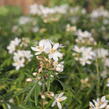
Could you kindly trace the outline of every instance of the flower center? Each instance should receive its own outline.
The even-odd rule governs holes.
[[[60,98],[58,98],[57,101],[59,102],[64,101]]]
[[[53,53],[57,50],[52,48],[50,51],[50,53]]]
[[[44,48],[40,46],[37,48],[41,51],[43,51]]]

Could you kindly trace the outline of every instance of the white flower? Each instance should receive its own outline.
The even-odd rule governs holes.
[[[63,72],[64,66],[64,64],[63,66],[64,62],[59,62],[61,63],[55,62],[54,63],[54,69],[55,67],[56,71],[61,72]]]
[[[36,51],[35,55],[38,55],[42,53],[43,52],[48,53],[48,52],[51,48],[52,47],[51,43],[52,43],[50,40],[44,39],[40,41],[38,46],[32,47],[30,48],[34,51]]]
[[[37,15],[46,16],[58,13],[59,14],[65,14],[66,13],[68,9],[68,5],[64,5],[58,6],[51,8],[46,7],[42,5],[41,5],[34,4],[30,6],[30,11],[29,9],[30,13],[30,14]]]
[[[105,58],[109,55],[109,51],[107,49],[101,48],[99,48],[95,50],[96,56],[98,58]]]
[[[18,51],[14,53],[14,58],[13,56],[14,59],[19,58],[25,58],[29,60],[30,60],[32,56],[31,51],[27,50],[18,50]]]
[[[87,31],[84,31],[84,32],[80,30],[79,29],[76,33],[77,36],[80,37],[91,37],[93,35]]]
[[[105,66],[108,67],[109,67],[109,58],[105,58],[104,63]]]
[[[102,7],[94,10],[93,10],[90,16],[91,16],[91,18],[95,19],[99,17],[109,17],[109,12],[103,8]]]
[[[22,40],[16,37],[13,41],[11,41],[12,44],[18,46],[21,41]]]
[[[32,82],[32,78],[28,78],[27,77],[26,82]]]
[[[12,32],[16,32],[19,28],[18,25],[14,25],[12,28]]]
[[[67,11],[69,7],[67,4],[65,4],[63,5],[57,6],[53,8],[51,9],[53,9],[55,13],[63,14],[67,13]]]
[[[27,50],[18,50],[18,51],[14,53],[13,59],[14,61],[13,66],[15,66],[17,71],[18,70],[20,69],[20,68],[25,66],[25,61],[27,61],[25,60],[30,61],[32,57],[31,51]]]
[[[40,29],[36,26],[37,27],[33,27],[32,30],[34,32],[38,32],[39,30]]]
[[[29,11],[31,12],[29,13],[35,15],[36,14],[40,15],[41,13],[41,9],[40,11],[41,5],[33,4],[32,6],[31,4]]]
[[[100,75],[102,78],[106,78],[108,73],[108,70],[107,69],[103,70],[101,73],[100,71]]]
[[[18,51],[14,53],[13,59],[22,58],[26,57],[25,56],[25,53],[24,55],[25,51],[23,50],[18,50]]]
[[[69,32],[75,32],[77,28],[75,27],[77,26],[72,26],[69,24],[67,24],[66,27],[66,31]]]
[[[95,38],[93,38],[91,33],[87,31],[84,31],[84,32],[80,30],[79,29],[76,33],[77,37],[78,36],[76,40],[77,43],[87,44],[85,43],[92,44],[96,44],[95,40],[93,39]]]
[[[108,77],[106,86],[109,87],[109,79]]]
[[[26,57],[24,55],[24,50],[18,50],[18,51],[14,53],[13,59],[18,59]]]
[[[29,61],[30,61],[33,55],[32,56],[31,51],[27,50],[22,51],[24,52],[24,57]]]
[[[87,64],[91,64],[92,63],[92,59],[93,61],[95,57],[95,53],[93,52],[91,47],[79,47],[75,45],[73,49],[74,52],[73,55],[75,59],[76,60],[80,62],[83,66]]]
[[[24,67],[24,65],[25,59],[23,58],[21,59],[18,58],[14,59],[13,67],[14,65],[16,68],[16,70],[18,70],[22,67]]]
[[[58,61],[58,58],[62,58],[63,56],[63,54],[58,51],[58,47],[59,49],[61,45],[58,43],[54,44],[53,46],[49,51],[49,55],[48,55],[50,59],[53,59],[54,61]]]
[[[89,104],[90,108],[88,109],[109,109],[108,101],[109,103],[108,99],[107,101],[105,96],[103,96],[100,100],[99,98],[96,100],[91,101],[93,102],[89,102]]]
[[[13,54],[15,51],[17,46],[20,44],[21,40],[22,39],[18,39],[17,37],[13,40],[12,40],[7,48],[10,54]]]
[[[28,17],[24,16],[22,16],[21,18],[20,16],[19,23],[21,25],[26,24],[32,21],[32,19]]]
[[[28,47],[29,42],[30,44],[30,39],[28,38],[24,38],[26,37],[22,38],[22,40],[20,46],[21,47]]]
[[[61,102],[67,99],[67,97],[62,95],[65,93],[59,93],[61,94],[56,94],[54,98],[55,99],[53,103],[52,102],[52,106],[53,108],[56,104],[57,105],[59,109],[62,109],[62,106],[60,102]]]
[[[15,45],[11,44],[7,47],[9,53],[11,54],[14,53],[15,49],[16,51]]]
[[[50,40],[44,39],[40,41],[38,45],[39,46],[32,47],[30,48],[34,51],[36,51],[35,55],[39,55],[39,54],[43,53],[47,54],[49,59],[53,59],[54,61],[58,61],[58,59],[63,57],[63,54],[59,52],[60,51],[58,49],[63,46],[58,43],[54,43]]]

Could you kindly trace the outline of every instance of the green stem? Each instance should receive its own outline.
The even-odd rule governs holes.
[[[44,104],[42,99],[41,105],[42,103],[42,109],[44,109]]]
[[[97,97],[99,97],[100,91],[100,75],[98,63],[96,58],[96,65],[97,77],[97,87],[96,85],[97,89],[97,93],[96,91]]]
[[[2,103],[3,109],[7,109],[7,107],[4,103],[3,105]]]

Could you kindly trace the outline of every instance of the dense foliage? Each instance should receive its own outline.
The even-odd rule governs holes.
[[[56,1],[48,4],[52,7],[40,5],[33,4],[35,5],[30,6],[30,10],[29,14],[24,16],[19,8],[11,7],[1,7],[0,10],[0,108],[7,109],[71,109],[109,109],[108,101],[109,99],[109,49],[108,51],[109,45],[109,31],[109,11],[103,7],[98,7],[98,6],[89,13],[85,6],[85,2],[80,2],[80,6],[73,6],[77,4],[75,2],[72,7],[70,0],[69,1],[69,6],[66,1],[61,3],[62,2],[57,3]],[[57,6],[53,6],[53,4],[60,4]],[[106,3],[105,5],[107,9],[108,8]]]

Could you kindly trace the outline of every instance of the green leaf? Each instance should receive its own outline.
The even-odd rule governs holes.
[[[38,96],[40,92],[40,87],[37,83],[35,91],[35,97],[34,95],[35,100],[35,104],[37,107],[38,100]]]
[[[35,82],[32,88],[26,97],[24,103],[25,101],[25,105],[26,104],[31,95],[35,89],[37,85],[37,83]]]

